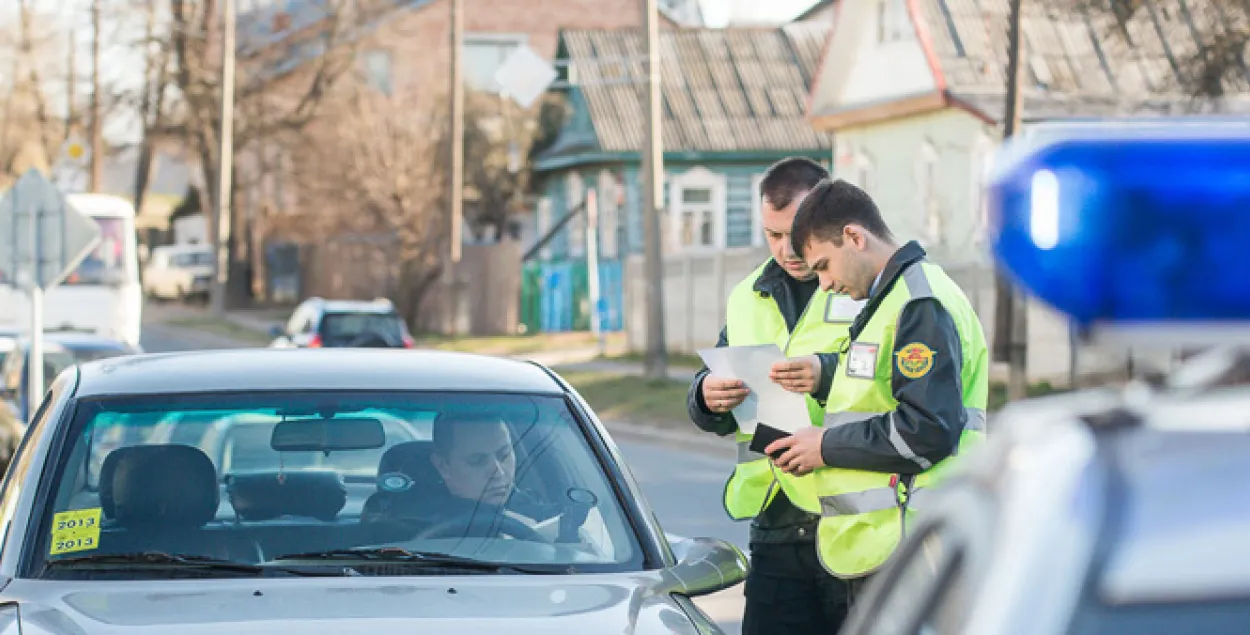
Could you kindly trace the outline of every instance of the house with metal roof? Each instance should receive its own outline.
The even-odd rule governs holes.
[[[778,27],[673,30],[661,33],[665,202],[661,220],[662,249],[668,271],[679,278],[687,266],[708,273],[719,267],[720,275],[704,289],[729,286],[768,256],[758,214],[758,184],[763,172],[775,161],[797,154],[828,162],[832,148],[830,135],[813,130],[803,109],[830,26],[823,21],[793,23]],[[629,290],[640,284],[643,243],[641,152],[645,139],[643,44],[637,29],[566,30],[561,33],[557,57],[566,81],[559,84],[567,103],[567,119],[551,144],[535,157],[534,170],[539,196],[534,222],[536,242],[526,255],[522,315],[527,328],[545,331],[589,329],[586,197],[591,190],[597,193],[598,267],[605,329],[641,328]],[[712,315],[702,326],[714,341],[727,289],[710,294],[704,304]],[[687,309],[681,285],[665,289],[674,298],[666,312],[679,316]]]
[[[987,220],[983,184],[1000,139],[1006,101],[1009,0],[867,0],[836,4],[834,25],[810,99],[810,118],[815,129],[837,136],[833,174],[860,185],[874,197],[893,229],[904,239],[917,239],[957,277],[977,307],[988,334],[993,331],[994,276],[984,239]],[[1031,122],[1078,119],[1107,122],[1117,118],[1203,112],[1247,113],[1248,82],[1244,63],[1230,65],[1231,72],[1212,76],[1198,61],[1225,35],[1246,24],[1246,9],[1213,0],[1138,0],[1132,17],[1095,9],[1080,11],[1060,2],[1026,2],[1022,22],[1022,132],[1027,134]],[[1067,378],[1072,360],[1067,322],[1037,305],[1030,310],[1030,375],[1036,379]],[[1079,362],[1081,369],[1098,370],[1092,354]],[[1222,93],[1219,99],[1194,97]]]

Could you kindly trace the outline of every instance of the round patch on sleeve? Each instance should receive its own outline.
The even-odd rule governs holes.
[[[928,374],[933,366],[935,352],[922,342],[913,342],[906,345],[896,354],[898,372],[908,379],[918,379]]]

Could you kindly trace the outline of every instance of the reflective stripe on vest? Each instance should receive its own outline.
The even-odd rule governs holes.
[[[775,344],[790,358],[821,352],[834,352],[839,339],[846,337],[853,315],[842,319],[829,314],[834,295],[817,289],[791,332],[774,299],[755,291],[754,286],[771,260],[766,262],[735,286],[728,300],[726,323],[727,340],[730,346]],[[755,517],[769,505],[780,487],[795,504],[808,509],[818,507],[814,483],[810,477],[796,477],[774,469],[767,457],[748,449],[753,436],[738,431],[735,435],[738,446],[738,461],[724,488],[723,503],[728,515],[736,521]],[[824,409],[810,396],[806,398],[811,426],[823,425]]]
[[[898,406],[892,391],[895,346],[911,342],[895,342],[899,317],[909,302],[924,298],[938,298],[951,316],[959,333],[962,352],[961,379],[965,420],[957,451],[935,465],[912,449],[898,429],[898,423],[891,415],[888,436],[898,455],[913,462],[921,470],[905,493],[908,511],[924,506],[928,488],[937,484],[957,453],[980,440],[985,433],[988,390],[988,351],[978,318],[961,290],[939,267],[923,261],[911,264],[880,302],[855,341],[876,345],[879,352],[871,378],[850,377],[844,365],[835,376],[823,423],[827,427],[847,425],[878,415],[895,412]],[[818,530],[818,552],[822,564],[829,573],[842,578],[858,578],[876,571],[894,553],[902,532],[899,493],[891,484],[891,474],[836,468],[823,468],[812,473],[816,479],[821,520]]]

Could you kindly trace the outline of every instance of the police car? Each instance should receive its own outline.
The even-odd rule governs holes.
[[[867,586],[842,634],[1108,635],[1166,633],[1250,633],[1250,355],[1250,278],[1245,272],[1250,234],[1250,126],[1239,122],[1136,122],[1119,128],[1054,126],[1041,136],[1005,149],[991,188],[995,255],[1021,286],[1102,341],[1206,348],[1160,385],[1137,384],[1014,403],[996,417],[985,445],[969,454],[936,496],[926,515],[918,516],[892,561]]]

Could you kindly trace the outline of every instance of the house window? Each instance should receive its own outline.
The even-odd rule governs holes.
[[[573,172],[566,176],[566,187],[567,213],[574,215],[567,224],[566,228],[568,239],[568,255],[574,257],[585,256],[586,238],[586,212],[583,205],[585,201],[585,188],[584,183],[579,173]]]
[[[498,34],[466,34],[464,38],[464,46],[462,63],[463,75],[466,86],[472,89],[497,93],[501,88],[495,80],[495,73],[512,52],[527,41],[524,35]]]
[[[670,199],[674,244],[677,250],[712,249],[724,247],[726,242],[725,229],[726,200],[725,187],[725,177],[701,168],[696,168],[673,179],[672,188],[676,195]]]
[[[762,220],[762,201],[761,184],[764,178],[765,174],[754,174],[751,179],[751,198],[752,196],[751,219],[752,235],[750,245],[754,247],[761,247],[766,244]]]
[[[970,200],[973,204],[973,212],[975,221],[973,229],[973,240],[975,245],[979,246],[984,244],[988,236],[988,200],[986,189],[989,179],[989,174],[993,166],[994,150],[994,142],[982,133],[974,145],[971,157],[972,193]]]
[[[372,50],[366,52],[363,57],[364,74],[366,83],[371,87],[388,96],[392,94],[393,87],[392,82],[392,58],[389,51],[381,50]]]
[[[541,240],[545,238],[550,230],[552,225],[551,210],[551,200],[547,197],[543,197],[538,201],[537,214],[537,239]],[[551,254],[549,246],[544,246],[540,251],[540,258],[545,261],[550,260]]]
[[[875,163],[871,156],[862,150],[855,152],[854,165],[854,173],[855,183],[870,196],[874,196],[875,182]]]
[[[598,217],[600,244],[600,254],[605,259],[613,259],[618,257],[621,242],[620,229],[620,199],[624,189],[619,186],[617,179],[613,173],[607,170],[602,170],[599,175],[597,189]]]
[[[940,210],[937,174],[938,162],[938,155],[935,147],[927,141],[922,144],[916,159],[917,206],[922,234],[926,243],[937,244],[941,242],[943,234],[942,220]]]
[[[905,0],[878,0],[877,8],[878,28],[878,41],[882,43],[902,41],[907,40],[913,31]]]

